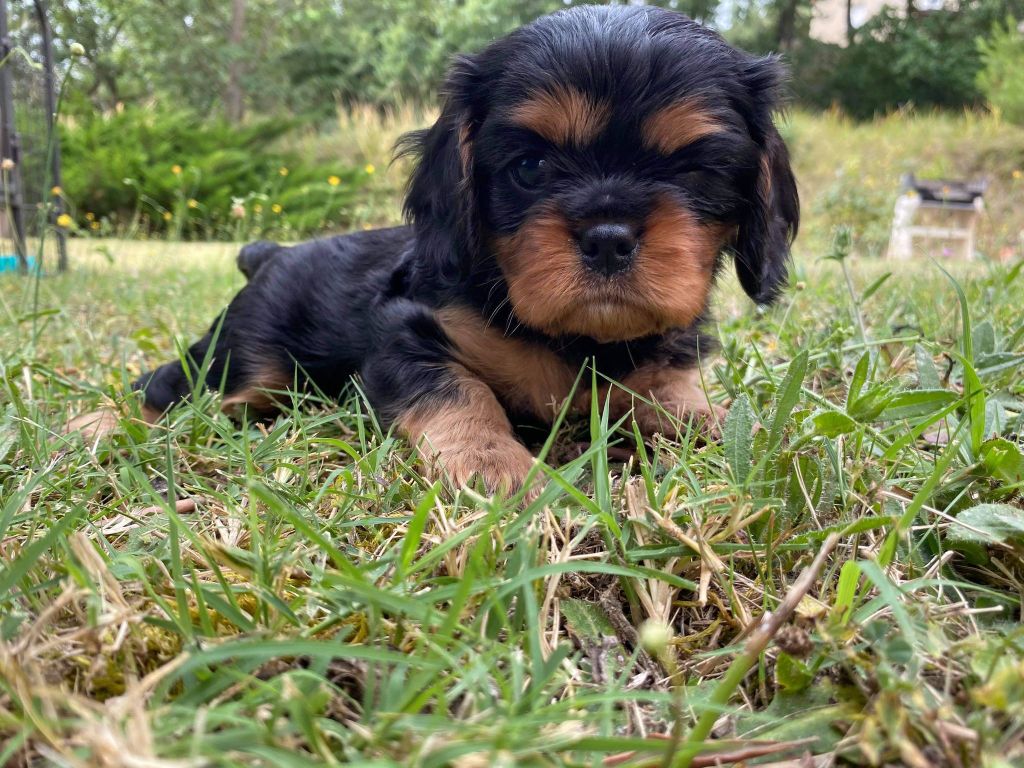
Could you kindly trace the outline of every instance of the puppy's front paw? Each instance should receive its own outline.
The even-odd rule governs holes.
[[[633,416],[643,436],[650,437],[657,433],[666,434],[675,434],[677,423],[684,426],[691,421],[706,440],[720,440],[721,430],[727,411],[720,406],[697,400],[687,400],[683,402],[659,402],[660,408],[639,402],[635,404]]]
[[[454,487],[458,488],[473,484],[479,477],[488,493],[512,494],[521,489],[533,464],[533,456],[521,443],[510,437],[491,437],[482,439],[479,443],[451,446],[439,451],[434,458],[435,470],[447,476]]]
[[[107,406],[72,418],[63,425],[62,434],[69,435],[77,433],[85,443],[91,443],[104,438],[118,430],[120,426],[120,414],[112,407]]]

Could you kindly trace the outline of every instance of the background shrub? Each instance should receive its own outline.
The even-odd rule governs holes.
[[[75,205],[72,213],[80,227],[105,233],[128,228],[134,233],[168,232],[181,237],[200,238],[248,237],[271,233],[282,237],[299,236],[327,228],[339,228],[351,223],[350,204],[367,177],[366,170],[325,162],[313,162],[278,147],[280,139],[296,126],[294,121],[264,119],[235,126],[219,119],[200,120],[191,112],[131,107],[112,113],[69,121],[62,129],[65,197]]]
[[[979,38],[977,44],[984,66],[977,75],[977,83],[989,104],[996,109],[1007,119],[1018,124],[1024,124],[1024,33],[1012,17],[1007,19],[1005,25],[996,25],[989,39]]]
[[[1021,0],[968,0],[953,8],[917,13],[910,16],[889,7],[856,30],[852,44],[842,47],[802,37],[785,55],[792,72],[792,88],[798,101],[806,105],[825,108],[836,106],[855,118],[866,119],[912,105],[919,108],[963,108],[981,104],[988,94],[979,73],[985,65],[988,47],[978,40],[989,35],[994,25],[1010,13],[1023,16]],[[1015,66],[1013,40],[1004,30],[993,71],[997,90],[1012,82],[1010,67]],[[768,49],[761,40],[747,31],[748,46]]]

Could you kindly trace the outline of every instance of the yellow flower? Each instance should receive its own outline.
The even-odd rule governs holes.
[[[283,177],[287,176],[289,173],[289,168],[283,166],[279,168],[279,175]]]
[[[171,221],[173,217],[173,214],[169,211],[164,211],[162,215],[162,218],[166,221]]]
[[[365,172],[370,175],[374,174],[376,169],[374,165],[372,164],[367,164],[364,169]]]
[[[271,207],[272,212],[275,214],[280,214],[284,208],[278,203],[274,203]]]
[[[1024,178],[1024,171],[1017,169],[1012,172],[1013,179],[1018,180]]]
[[[71,226],[73,222],[72,217],[66,213],[62,213],[57,217],[56,222],[57,226],[63,228],[67,228]]]
[[[341,183],[341,179],[335,175],[330,175],[327,180],[329,185],[333,187],[337,187]]]
[[[63,190],[60,186],[53,186],[51,189],[51,193],[53,197],[58,197],[62,194]]]
[[[180,175],[182,172],[182,168],[180,165],[176,164],[172,166],[171,171],[174,175]]]
[[[263,209],[262,205],[257,203],[253,207],[254,212],[258,214],[262,213]]]
[[[192,209],[196,209],[200,206],[199,205],[198,201],[194,199],[189,199],[187,202],[188,208]]]
[[[97,230],[101,227],[100,222],[96,221],[92,221],[90,225],[91,229],[96,230]]]
[[[0,170],[7,171],[13,170],[16,166],[15,162],[10,158],[4,157],[0,163]]]
[[[85,215],[86,220],[90,221],[94,221],[95,219],[95,214],[91,212],[87,212]]]

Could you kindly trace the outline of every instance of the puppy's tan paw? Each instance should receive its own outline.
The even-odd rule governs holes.
[[[478,477],[488,493],[509,495],[519,491],[525,483],[528,474],[533,465],[533,456],[522,444],[511,438],[493,438],[476,444],[451,447],[438,453],[433,461],[440,473],[446,475],[455,488],[473,485]],[[535,490],[531,489],[530,495],[535,495]]]
[[[721,439],[721,429],[727,411],[720,406],[698,401],[688,400],[684,402],[660,402],[660,409],[645,403],[636,403],[633,416],[643,436],[650,437],[656,434],[674,434],[679,429],[685,429],[687,424],[692,423],[706,440],[715,441]]]
[[[86,442],[91,443],[104,438],[118,430],[120,426],[120,415],[113,407],[106,407],[71,418],[62,428],[62,434],[66,435],[77,434]]]

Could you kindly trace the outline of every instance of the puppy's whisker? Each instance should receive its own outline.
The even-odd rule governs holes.
[[[511,301],[510,297],[506,297],[497,306],[488,318],[485,324],[485,328],[490,327],[494,321],[495,318],[504,306],[508,305]]]

